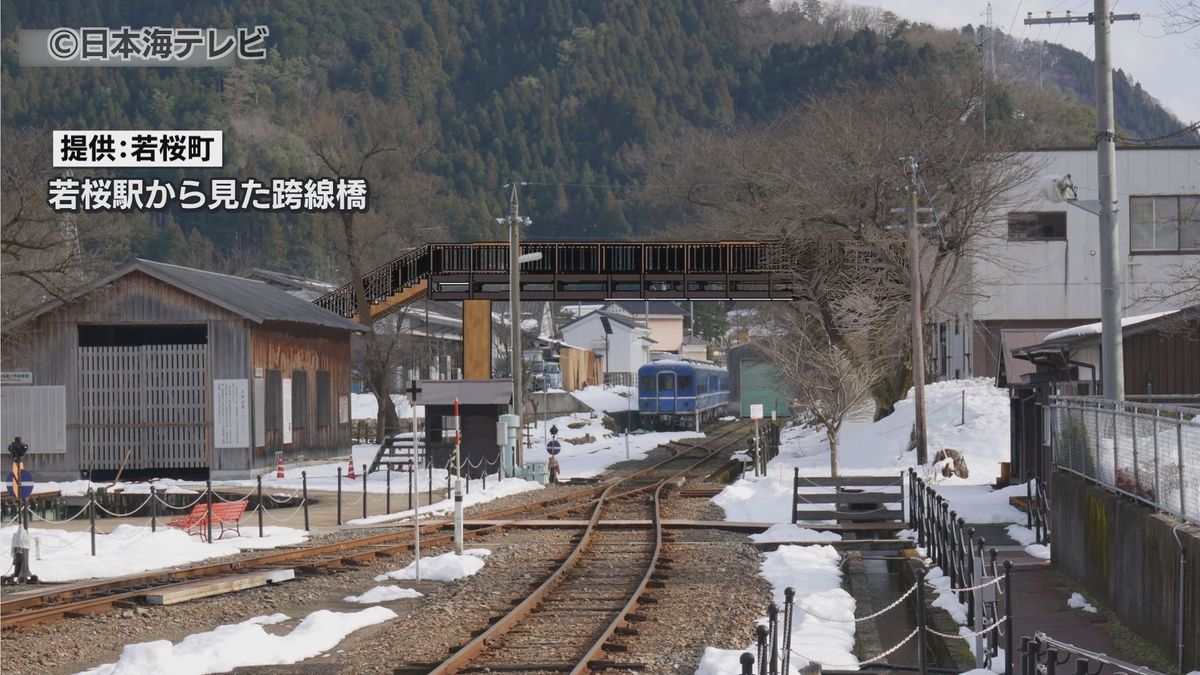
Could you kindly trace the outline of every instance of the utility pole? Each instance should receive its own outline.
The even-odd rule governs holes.
[[[1098,128],[1096,138],[1098,160],[1099,224],[1101,263],[1101,305],[1102,331],[1101,336],[1103,395],[1112,401],[1124,400],[1123,340],[1121,322],[1121,283],[1118,221],[1116,217],[1115,138],[1110,37],[1112,22],[1123,20],[1141,20],[1138,13],[1115,15],[1110,12],[1108,0],[1094,0],[1094,11],[1086,16],[1073,16],[1034,18],[1029,14],[1025,21],[1026,25],[1088,22],[1094,26]]]
[[[513,388],[513,412],[519,417],[523,416],[523,397],[522,370],[523,360],[521,332],[519,275],[520,271],[520,229],[531,221],[527,218],[522,218],[519,213],[518,187],[521,183],[514,178],[510,182],[511,189],[510,200],[510,211],[507,218],[498,220],[508,223],[510,238],[509,282],[511,343],[510,350],[510,366]],[[523,453],[519,443],[516,448],[515,466],[523,466]]]
[[[912,350],[912,376],[914,391],[914,425],[918,465],[926,465],[928,460],[926,413],[924,390],[924,355],[920,260],[920,229],[919,214],[933,212],[930,207],[918,208],[918,164],[915,156],[901,158],[907,163],[911,181],[908,187],[908,207],[893,209],[893,213],[907,213],[909,222],[904,226],[907,230],[907,247],[909,267],[910,311]]]

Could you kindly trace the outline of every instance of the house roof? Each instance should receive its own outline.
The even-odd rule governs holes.
[[[50,301],[13,320],[14,327],[55,308],[135,272],[140,272],[185,292],[198,297],[254,322],[281,321],[309,324],[350,331],[366,331],[364,326],[295,296],[266,282],[141,259],[134,259],[110,273],[79,288],[64,297]]]
[[[1093,323],[1057,331],[1047,334],[1043,341],[1025,346],[1019,346],[1008,351],[1020,359],[1031,360],[1039,355],[1068,353],[1102,342],[1101,323]],[[1122,337],[1127,338],[1140,334],[1164,328],[1178,322],[1192,322],[1200,320],[1200,304],[1180,309],[1145,315],[1122,318]]]
[[[650,300],[649,305],[649,316],[683,316],[687,313],[674,302],[662,300]],[[624,300],[611,303],[619,307],[625,311],[635,316],[645,316],[647,301],[633,300]]]
[[[588,319],[593,316],[607,316],[611,321],[632,329],[643,328],[631,319],[625,316],[600,310],[595,310],[569,322],[564,324],[563,328],[574,325]]]
[[[700,345],[707,346],[707,342],[701,338],[691,335],[687,335],[682,338],[682,345]]]
[[[422,380],[419,385],[421,390],[417,397],[417,403],[425,406],[440,405],[453,405],[456,397],[461,405],[509,405],[512,401],[512,381],[507,379],[497,380]]]

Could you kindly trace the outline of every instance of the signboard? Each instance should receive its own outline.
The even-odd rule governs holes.
[[[561,449],[561,443],[556,439],[551,439],[547,444],[547,451],[549,455],[556,455],[560,453]]]
[[[755,420],[763,419],[764,415],[764,408],[763,404],[750,404],[750,419]]]
[[[253,422],[254,430],[254,443],[255,447],[261,447],[265,445],[265,380],[261,377],[255,377],[253,384],[253,404],[255,413]]]
[[[249,381],[245,379],[215,379],[213,383],[213,402],[214,448],[244,448],[250,446],[249,389]]]
[[[282,379],[281,394],[282,416],[282,443],[289,444],[293,442],[292,380],[289,378]]]
[[[34,488],[34,477],[29,471],[23,470],[20,473],[20,499],[27,499],[32,495]],[[6,483],[6,491],[9,496],[16,496],[14,493],[14,476],[12,472],[9,472]]]
[[[349,396],[345,395],[339,395],[338,402],[338,418],[340,424],[347,424],[350,420],[350,409]]]
[[[8,386],[17,385],[31,385],[33,381],[32,371],[10,371],[8,372],[0,372],[0,385]]]

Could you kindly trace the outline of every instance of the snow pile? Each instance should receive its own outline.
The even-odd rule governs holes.
[[[273,526],[264,528],[264,537],[260,539],[254,526],[245,523],[241,536],[231,533],[209,545],[178,529],[167,527],[160,522],[157,532],[151,532],[150,526],[119,525],[109,534],[96,533],[96,557],[91,556],[89,532],[31,528],[30,532],[35,542],[35,552],[40,549],[40,558],[32,562],[32,571],[43,581],[56,582],[118,576],[171,567],[234,554],[246,549],[267,549],[302,543],[309,537],[303,530]],[[7,568],[12,564],[11,550],[7,545],[0,549],[0,567]],[[14,526],[0,528],[0,541],[9,542],[16,530]]]
[[[779,523],[772,526],[763,532],[749,535],[750,540],[759,543],[779,543],[802,542],[835,541],[841,540],[842,536],[836,533],[815,530],[789,523]]]
[[[484,565],[484,558],[492,553],[486,548],[465,549],[462,556],[450,552],[420,560],[422,580],[437,581],[451,581],[476,574]],[[412,580],[416,578],[415,561],[404,568],[376,576],[375,581],[398,580]]]
[[[489,480],[487,489],[483,490],[481,482],[473,482],[470,494],[463,494],[462,503],[464,508],[487,502],[502,497],[545,488],[540,483],[519,478],[509,478],[498,480]],[[404,510],[392,513],[349,520],[348,525],[371,525],[412,519],[413,510]],[[420,513],[422,517],[447,514],[454,510],[453,497],[420,507]]]
[[[930,605],[946,610],[957,624],[964,625],[967,621],[967,606],[960,601],[956,592],[948,590],[952,588],[949,577],[945,575],[941,567],[933,567],[927,573],[925,579],[937,595]]]
[[[396,586],[377,586],[359,595],[348,596],[342,599],[347,602],[366,604],[371,604],[396,600],[423,597],[422,593],[413,589]]]
[[[1022,483],[995,490],[985,485],[939,485],[934,489],[949,502],[951,509],[968,524],[995,524],[1012,523],[1026,520],[1026,514],[1012,506],[1009,501],[1009,497],[1018,496],[1024,497],[1027,492],[1026,485]]]
[[[1024,517],[1006,503],[1013,490],[1024,495],[1024,488],[1008,488],[1009,492],[991,493],[987,485],[994,482],[1001,462],[1009,460],[1009,403],[1006,390],[994,387],[988,378],[933,383],[926,387],[928,444],[931,458],[941,449],[952,448],[962,453],[970,470],[969,478],[941,478],[938,489],[960,508],[964,517],[975,522],[1010,522]],[[792,426],[783,431],[780,454],[769,464],[766,476],[746,476],[723,490],[713,501],[725,509],[727,520],[757,522],[791,522],[792,469],[799,468],[801,476],[829,476],[829,449],[823,431]],[[838,458],[840,474],[898,475],[916,463],[915,451],[906,450],[915,413],[911,390],[909,397],[897,403],[893,414],[875,423],[867,419],[849,419],[842,428]]]
[[[592,385],[577,391],[573,392],[573,397],[594,410],[602,412],[623,412],[627,410],[638,410],[637,387],[618,385],[606,387]]]
[[[1044,560],[1051,560],[1051,550],[1049,546],[1041,544],[1033,544],[1025,547],[1025,552],[1036,558]]]
[[[176,644],[164,640],[126,645],[118,662],[87,670],[82,675],[116,675],[120,673],[170,673],[174,675],[198,675],[228,671],[239,667],[292,664],[317,655],[332,648],[353,631],[398,617],[396,613],[383,607],[371,607],[357,612],[344,613],[321,610],[312,613],[286,635],[276,635],[265,631],[263,624],[275,623],[278,616],[258,617],[241,623],[222,625],[211,631],[191,635]]]
[[[839,553],[830,546],[787,546],[765,555],[761,570],[761,575],[772,584],[774,601],[782,607],[785,599],[784,592],[787,587],[795,588],[797,605],[792,628],[791,641],[793,652],[789,674],[798,673],[810,660],[822,662],[827,669],[842,668],[857,669],[858,660],[853,654],[855,627],[853,621],[856,604],[852,596],[841,588],[842,578]],[[741,650],[730,650],[707,647],[696,671],[696,675],[726,675],[741,672],[739,658],[746,651],[753,653],[755,648],[751,645]]]
[[[85,480],[59,482],[49,481],[35,483],[35,493],[58,491],[61,496],[85,496],[90,488],[97,490],[103,489],[115,493],[149,495],[152,484],[156,490],[171,494],[199,494],[199,491],[178,486],[174,481],[158,481],[129,483],[123,482],[110,483],[106,482],[93,482]]]
[[[1098,609],[1088,601],[1079,592],[1073,592],[1066,604],[1071,608],[1080,609],[1086,612],[1094,613],[1098,613]]]

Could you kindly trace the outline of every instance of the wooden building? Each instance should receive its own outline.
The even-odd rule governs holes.
[[[138,259],[64,297],[32,310],[5,327],[4,370],[10,380],[28,383],[3,388],[4,436],[22,435],[30,445],[27,466],[38,479],[71,478],[89,474],[102,479],[123,469],[125,476],[247,477],[275,467],[277,450],[289,461],[348,453],[350,445],[350,336],[363,327],[264,282]]]

